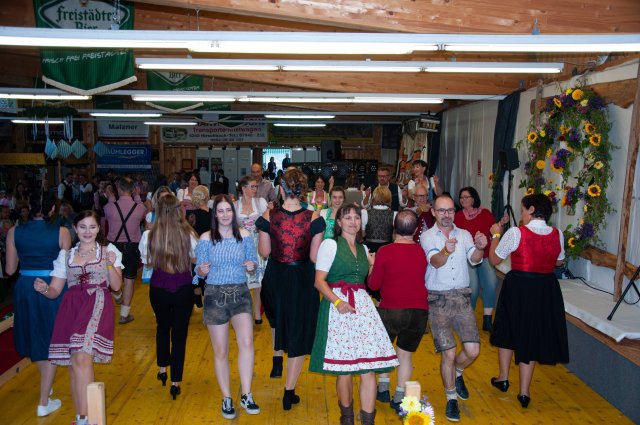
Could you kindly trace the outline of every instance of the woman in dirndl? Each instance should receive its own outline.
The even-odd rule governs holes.
[[[87,387],[94,379],[93,363],[110,363],[113,353],[114,321],[114,305],[108,289],[119,290],[122,284],[122,272],[121,253],[110,243],[107,247],[99,224],[100,218],[95,211],[88,210],[80,213],[74,219],[73,226],[80,242],[68,251],[63,248],[54,262],[51,283],[47,284],[42,278],[36,278],[33,285],[34,289],[45,297],[51,299],[57,298],[63,290],[66,281],[68,288],[63,297],[55,322],[49,350],[49,359],[53,364],[69,366],[72,394],[76,416],[76,425],[86,425],[88,409],[87,396]]]
[[[517,398],[524,409],[530,404],[530,386],[536,363],[551,365],[558,363],[568,363],[569,359],[567,332],[563,299],[559,283],[554,273],[554,268],[562,264],[565,257],[563,235],[558,229],[547,225],[552,212],[552,203],[545,194],[526,195],[522,200],[521,209],[522,226],[511,228],[499,239],[502,232],[500,224],[493,224],[490,230],[493,235],[489,252],[489,259],[494,266],[511,255],[511,270],[507,273],[498,299],[490,342],[498,348],[499,376],[491,379],[491,384],[504,393],[510,388],[508,379],[511,360],[515,352],[515,363],[519,366],[520,388]]]
[[[258,230],[255,225],[256,220],[267,210],[267,203],[264,198],[256,197],[257,189],[257,182],[250,176],[245,176],[240,179],[238,185],[242,194],[235,203],[238,225],[248,231],[251,235],[253,239],[257,250],[258,244]],[[266,264],[266,259],[256,251],[258,263],[257,269],[252,273],[247,273],[247,284],[250,290],[253,290],[253,315],[255,324],[262,324],[261,301],[261,294],[262,279]]]
[[[354,205],[346,205],[339,210],[336,216],[333,239],[324,240],[319,249],[316,267],[315,286],[323,296],[320,307],[309,371],[337,375],[337,390],[341,415],[340,424],[354,424],[352,375],[360,375],[360,416],[362,425],[373,424],[375,420],[376,384],[375,372],[388,372],[399,364],[395,351],[374,304],[366,291],[364,281],[373,263],[373,255],[369,256],[366,246],[362,244],[361,221],[360,209]]]

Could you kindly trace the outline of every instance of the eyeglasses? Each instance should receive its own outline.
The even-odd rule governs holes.
[[[256,185],[248,185],[244,186],[247,187],[251,189],[256,189],[259,187]]]
[[[425,198],[428,196],[426,195],[422,195],[414,194],[414,198]]]
[[[440,208],[441,209],[436,209],[435,211],[442,215],[449,214],[453,214],[455,213],[455,209],[453,208],[448,209],[444,209]]]

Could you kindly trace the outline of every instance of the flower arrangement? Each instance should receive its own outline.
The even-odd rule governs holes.
[[[429,402],[428,402],[426,397],[419,399],[414,396],[404,396],[400,405],[400,416],[403,417],[403,424],[408,425],[430,425],[435,424],[435,414],[433,408]]]
[[[590,244],[598,245],[597,232],[606,225],[605,216],[613,210],[605,194],[608,186],[612,179],[611,160],[611,152],[614,148],[609,139],[610,126],[603,99],[592,90],[586,87],[564,89],[561,94],[548,99],[541,112],[541,121],[537,126],[533,117],[526,138],[518,142],[518,146],[526,146],[528,151],[528,159],[524,165],[525,177],[520,184],[526,194],[543,193],[550,197],[554,206],[559,205],[566,209],[569,215],[574,215],[578,202],[583,202],[583,217],[576,226],[570,224],[564,229],[565,249],[568,256],[575,257]],[[548,168],[555,177],[551,181],[544,178]]]

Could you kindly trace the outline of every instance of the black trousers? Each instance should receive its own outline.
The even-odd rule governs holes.
[[[164,289],[151,286],[149,294],[151,305],[155,313],[157,326],[156,339],[157,364],[160,368],[170,366],[170,376],[172,382],[182,382],[188,327],[194,301],[192,285],[188,284],[182,287],[176,292],[169,292]]]

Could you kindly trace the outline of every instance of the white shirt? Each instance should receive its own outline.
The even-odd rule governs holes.
[[[139,249],[141,260],[142,263],[146,265],[148,262],[148,236],[151,230],[145,230],[142,235],[140,240],[138,249]],[[198,240],[191,234],[191,245],[190,258],[195,259],[195,248],[197,244]]]
[[[495,254],[502,259],[506,258],[519,247],[521,236],[521,232],[519,227],[511,227],[506,231],[495,250]],[[534,233],[541,235],[548,235],[553,231],[553,227],[547,225],[545,221],[541,219],[533,219],[525,226]],[[557,260],[564,260],[565,256],[564,247],[564,238],[563,233],[559,230],[559,241],[561,250]]]
[[[67,273],[65,261],[67,250],[62,249],[53,264],[53,270],[50,274],[50,276],[63,279],[67,279]],[[122,262],[122,254],[113,244],[109,243],[107,246],[107,252],[112,252],[116,254],[116,259],[113,265],[122,269],[124,269]],[[69,262],[72,263],[79,244],[70,249],[69,258]],[[99,259],[101,246],[96,242],[96,251],[95,260]]]
[[[316,265],[316,270],[324,271],[328,273],[336,256],[337,250],[337,242],[333,239],[325,239],[321,244],[318,251]],[[368,257],[369,252],[368,248],[363,244],[365,252]]]
[[[465,288],[469,287],[469,274],[467,265],[467,261],[473,265],[479,264],[482,260],[476,263],[470,259],[476,249],[472,236],[467,230],[459,228],[452,224],[453,228],[449,234],[449,239],[454,237],[458,240],[455,249],[447,258],[446,262],[441,267],[437,268],[431,265],[428,266],[425,277],[427,289],[430,291],[442,291]],[[427,259],[430,262],[431,257],[441,251],[445,245],[445,241],[448,239],[436,224],[431,228],[423,232],[420,237],[420,244],[426,253]]]

